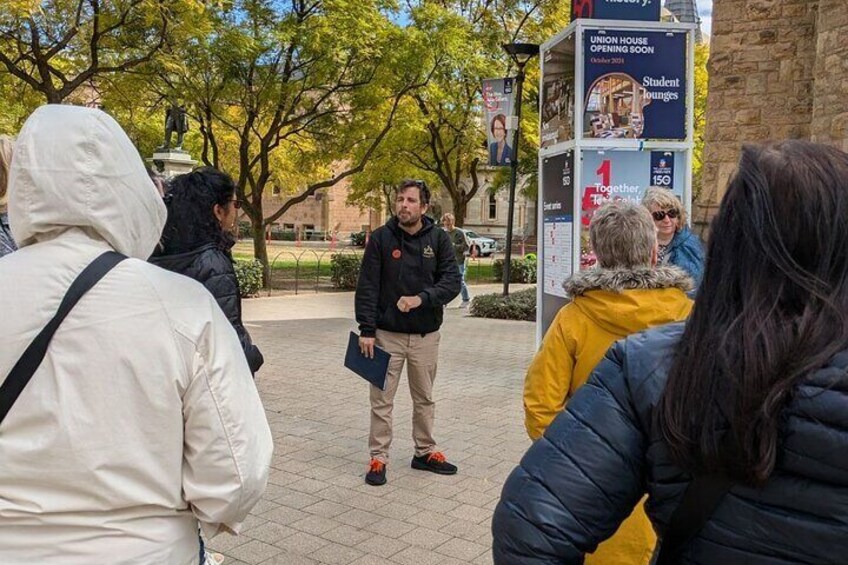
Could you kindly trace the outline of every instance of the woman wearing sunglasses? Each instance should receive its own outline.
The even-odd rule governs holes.
[[[165,198],[168,211],[168,216],[159,247],[149,261],[165,269],[185,275],[202,283],[212,294],[235,329],[242,344],[250,370],[254,373],[260,368],[264,360],[260,351],[253,343],[242,322],[240,293],[230,250],[235,243],[234,233],[240,204],[235,195],[235,185],[229,176],[211,167],[204,167],[189,173],[175,177]]]
[[[691,276],[697,287],[701,281],[704,265],[704,254],[702,242],[687,226],[685,210],[677,197],[668,189],[657,187],[651,187],[646,192],[641,202],[650,211],[657,229],[658,250],[658,264],[669,264],[682,268]]]

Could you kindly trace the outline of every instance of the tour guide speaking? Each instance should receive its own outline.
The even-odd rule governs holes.
[[[383,226],[374,231],[365,250],[355,296],[355,312],[360,331],[359,345],[363,354],[372,358],[375,344],[391,354],[385,390],[370,386],[371,411],[369,445],[371,459],[365,481],[373,486],[386,484],[386,466],[392,438],[392,405],[404,363],[408,362],[408,377],[413,406],[413,436],[415,447],[411,468],[449,475],[458,471],[437,448],[433,435],[435,408],[433,397],[433,385],[436,373],[443,308],[460,293],[461,277],[454,256],[454,248],[446,232],[435,228],[433,220],[423,215],[428,209],[430,194],[425,182],[408,180],[401,183],[396,196],[396,214]]]

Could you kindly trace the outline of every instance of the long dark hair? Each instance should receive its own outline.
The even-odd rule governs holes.
[[[235,194],[235,185],[230,176],[212,167],[203,167],[192,172],[174,177],[170,183],[170,188],[165,197],[168,215],[159,249],[154,255],[168,255],[188,252],[211,243],[217,244],[221,250],[228,251],[234,242],[233,235],[222,229],[213,211],[214,205],[227,206]]]
[[[730,183],[711,228],[704,276],[693,310],[675,354],[657,415],[661,433],[675,462],[692,472],[721,472],[748,485],[762,485],[774,470],[778,454],[782,412],[800,379],[826,364],[835,354],[848,347],[848,154],[830,147],[797,140],[762,146],[744,146],[737,173]]]

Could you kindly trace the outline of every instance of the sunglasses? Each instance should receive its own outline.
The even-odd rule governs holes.
[[[675,219],[679,217],[680,213],[678,209],[672,209],[665,211],[656,211],[651,213],[654,220],[658,222],[663,220],[667,217],[671,219]]]

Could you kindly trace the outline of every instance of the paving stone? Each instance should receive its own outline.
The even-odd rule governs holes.
[[[316,559],[321,563],[325,563],[331,565],[348,565],[363,555],[363,552],[353,548],[344,545],[331,542],[309,556]]]
[[[267,560],[280,553],[280,549],[274,545],[268,544],[258,540],[251,540],[246,543],[238,546],[225,553],[230,556],[250,564],[257,564]]]
[[[450,535],[438,531],[423,527],[419,527],[403,535],[399,539],[404,542],[414,546],[429,550],[432,550],[442,545],[451,539]]]
[[[311,515],[307,517],[291,524],[290,527],[308,533],[319,535],[323,533],[334,529],[340,525],[339,523],[327,518],[321,516]]]
[[[297,532],[294,534],[284,538],[275,543],[276,546],[291,553],[302,555],[310,556],[316,551],[330,542],[314,535],[302,532]]]
[[[471,561],[485,552],[488,548],[482,545],[461,539],[454,538],[435,549],[437,552],[447,556],[459,559],[465,562]]]
[[[279,541],[298,532],[290,527],[275,523],[269,521],[262,525],[252,529],[248,532],[244,534],[244,536],[262,541],[269,544],[275,544]]]
[[[368,538],[356,545],[356,548],[364,552],[380,556],[385,560],[409,547],[409,544],[396,539],[374,534],[370,534]]]
[[[338,527],[322,534],[321,537],[327,540],[352,547],[368,539],[372,538],[375,535],[359,528],[346,525],[342,525]]]

